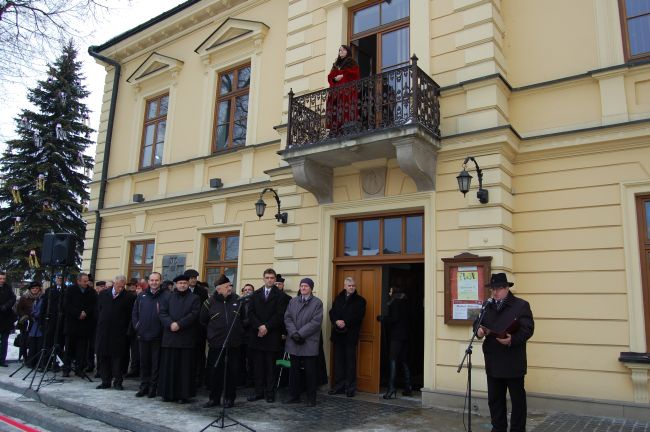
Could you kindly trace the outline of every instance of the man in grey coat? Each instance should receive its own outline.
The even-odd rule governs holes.
[[[313,296],[314,281],[309,278],[303,278],[300,283],[300,295],[291,299],[284,315],[284,320],[287,332],[287,337],[285,349],[291,355],[290,382],[290,397],[284,403],[300,403],[300,394],[302,389],[300,376],[301,366],[304,367],[306,384],[307,406],[312,407],[316,405],[316,395],[318,376],[318,361],[320,333],[323,317],[323,306],[321,300]]]

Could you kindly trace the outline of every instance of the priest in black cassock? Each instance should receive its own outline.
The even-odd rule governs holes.
[[[160,319],[163,325],[158,393],[166,402],[175,401],[179,403],[187,403],[196,393],[196,383],[194,379],[194,355],[199,312],[201,304],[200,299],[189,291],[189,277],[183,274],[175,278],[176,289],[160,303]]]

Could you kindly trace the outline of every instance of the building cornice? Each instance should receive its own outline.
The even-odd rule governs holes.
[[[270,0],[190,0],[134,28],[111,39],[95,48],[95,51],[114,58],[122,62],[127,62],[139,56],[150,53],[170,42],[211,24],[225,20],[229,17],[235,16]]]

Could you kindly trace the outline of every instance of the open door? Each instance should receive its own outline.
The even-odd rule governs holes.
[[[366,300],[366,312],[361,326],[357,354],[357,390],[365,392],[378,393],[380,388],[380,371],[381,329],[380,324],[375,317],[381,313],[381,266],[359,265],[361,266],[342,266],[337,268],[336,286],[333,291],[334,297],[342,291],[344,279],[349,276],[355,279],[358,294]]]

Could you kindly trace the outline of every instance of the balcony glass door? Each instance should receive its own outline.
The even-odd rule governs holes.
[[[350,45],[361,69],[361,76],[365,77],[407,64],[410,56],[409,31],[409,0],[382,0],[351,9]]]

